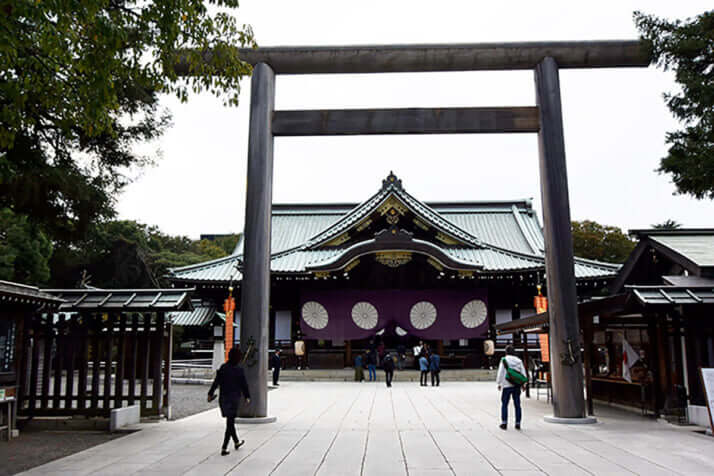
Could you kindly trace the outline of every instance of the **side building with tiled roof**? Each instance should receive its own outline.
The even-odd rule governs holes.
[[[483,353],[483,341],[492,336],[495,323],[531,314],[537,285],[545,283],[544,241],[540,224],[530,201],[448,202],[426,203],[409,194],[397,176],[390,174],[376,193],[360,204],[323,204],[273,205],[271,228],[271,301],[270,332],[271,346],[289,347],[298,337],[307,340],[312,365],[338,367],[349,364],[354,353],[382,341],[386,348],[409,348],[423,339],[444,352],[447,365],[477,367],[489,364]],[[170,270],[170,279],[178,286],[195,286],[203,303],[218,309],[232,285],[240,301],[242,254],[242,242],[238,243],[233,254],[224,258]],[[620,266],[577,258],[574,263],[579,295],[584,298],[600,292],[615,276]]]

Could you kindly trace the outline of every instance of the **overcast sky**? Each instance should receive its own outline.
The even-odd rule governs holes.
[[[611,1],[591,2],[557,1],[362,1],[358,2],[243,0],[237,14],[240,22],[252,24],[259,46],[437,43],[633,39],[637,37],[631,12],[641,10],[670,18],[687,18],[711,8],[711,1]],[[675,194],[669,177],[654,172],[666,151],[665,132],[678,127],[663,103],[662,93],[676,88],[672,75],[651,67],[647,69],[569,70],[560,72],[572,219],[589,219],[626,229],[646,227],[671,218],[689,227],[714,227],[714,200],[699,201]],[[391,169],[399,176],[408,192],[425,201],[534,199],[535,210],[542,216],[539,187],[537,135],[533,134],[381,136],[310,138],[277,138],[275,144],[274,203],[299,202],[362,202],[377,190]],[[202,233],[225,233],[243,230],[250,80],[244,79],[239,108],[228,108],[210,95],[193,96],[187,105],[167,96],[162,103],[173,113],[174,125],[154,147],[161,149],[162,157],[156,166],[144,171],[119,199],[120,217],[159,226],[164,232],[195,237]],[[275,109],[507,106],[535,105],[532,71],[354,75],[278,76]]]

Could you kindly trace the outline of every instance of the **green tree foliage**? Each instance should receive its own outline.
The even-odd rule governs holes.
[[[0,213],[0,279],[13,281],[43,284],[49,279],[50,272],[48,262],[52,252],[52,246],[49,240],[35,225],[31,224],[26,216],[19,216],[15,214],[9,208],[1,208]]]
[[[714,200],[714,10],[710,10],[692,19],[670,21],[638,12],[634,14],[635,21],[643,39],[651,44],[654,59],[661,68],[674,71],[676,80],[681,89],[676,93],[668,93],[664,95],[668,108],[683,125],[683,129],[667,133],[666,141],[670,146],[667,156],[661,159],[659,173],[670,173],[679,193],[691,195],[699,199],[707,197]]]
[[[653,229],[666,230],[673,230],[682,228],[682,225],[676,221],[671,219],[668,219],[663,222],[658,224],[653,224],[652,227]]]
[[[190,92],[207,91],[223,98],[227,104],[237,104],[240,79],[251,71],[250,65],[239,59],[236,46],[255,46],[250,27],[239,25],[232,13],[238,7],[238,0],[85,0],[0,0],[0,205],[41,225],[53,242],[75,242],[84,238],[91,223],[112,217],[116,194],[127,182],[128,173],[151,163],[152,159],[135,154],[133,145],[158,138],[170,123],[170,116],[158,106],[159,93],[171,93],[186,101]],[[175,74],[174,65],[180,58],[193,76],[181,78]],[[212,51],[212,62],[201,61],[208,50]]]
[[[224,238],[224,247],[219,243],[206,240],[192,240],[186,237],[165,235],[156,227],[140,224],[134,221],[111,221],[91,227],[88,237],[80,246],[64,247],[56,251],[52,261],[52,280],[57,287],[76,286],[84,270],[89,274],[91,285],[99,287],[129,288],[138,287],[166,287],[168,283],[165,278],[168,268],[188,265],[219,258],[231,253],[238,239],[238,234]]]
[[[582,221],[572,221],[572,229],[574,252],[577,257],[612,263],[620,263],[624,262],[634,248],[635,244],[622,230],[616,227],[602,225],[593,221],[586,220]]]

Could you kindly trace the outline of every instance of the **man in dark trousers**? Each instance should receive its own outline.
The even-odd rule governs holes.
[[[221,366],[217,372],[215,379],[208,393],[208,402],[212,401],[215,397],[215,390],[220,387],[220,392],[219,403],[222,415],[226,420],[226,428],[222,448],[221,455],[229,455],[228,444],[232,437],[236,450],[244,444],[244,440],[239,440],[235,426],[235,419],[238,412],[241,396],[245,397],[246,403],[250,403],[250,394],[244,371],[239,365],[240,357],[240,353],[238,348],[232,348],[229,352],[228,361]]]
[[[429,362],[431,375],[431,386],[439,386],[440,382],[440,356],[436,352],[432,352]]]
[[[280,370],[281,368],[280,349],[276,349],[271,357],[270,362],[270,367],[273,371],[272,376],[273,386],[279,386],[278,381]]]
[[[500,428],[506,431],[508,416],[508,404],[510,399],[512,399],[515,407],[515,429],[520,431],[521,425],[522,411],[520,401],[520,396],[521,386],[511,382],[508,377],[508,369],[510,368],[515,370],[527,378],[528,374],[520,358],[515,355],[515,351],[513,345],[508,345],[505,350],[506,355],[501,359],[497,373],[497,382],[498,390],[502,392],[501,399],[501,421]]]
[[[385,356],[382,362],[382,366],[384,370],[385,374],[386,387],[391,387],[391,385],[394,373],[394,361],[392,355],[388,352]]]

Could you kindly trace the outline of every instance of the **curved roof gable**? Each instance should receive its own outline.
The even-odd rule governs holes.
[[[427,205],[406,192],[400,180],[391,171],[389,176],[383,180],[382,188],[366,201],[356,207],[334,224],[307,241],[304,247],[311,249],[318,249],[344,233],[359,226],[362,222],[390,201],[395,200],[413,212],[418,218],[463,246],[481,247],[480,239],[444,218],[437,212]]]

